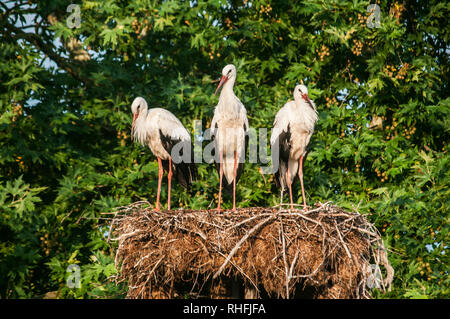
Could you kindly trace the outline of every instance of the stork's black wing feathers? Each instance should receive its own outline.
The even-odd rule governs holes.
[[[277,138],[278,142],[279,150],[278,155],[279,153],[279,168],[275,173],[275,177],[274,181],[277,187],[282,187],[284,190],[287,185],[286,179],[286,175],[291,146],[290,143],[291,136],[290,127],[289,123],[286,131],[282,131]],[[276,151],[275,153],[272,149],[272,156],[276,156]],[[273,158],[272,163],[276,162]]]
[[[216,122],[214,128],[212,128],[210,129],[211,133],[211,141],[213,144],[212,154],[211,155],[213,156],[217,172],[220,174],[219,153],[218,155],[217,148],[217,141],[215,137],[218,127],[218,125]]]
[[[173,137],[166,135],[165,136],[161,130],[159,130],[160,135],[160,139],[165,150],[166,150],[170,155],[174,146],[179,143],[183,143],[185,145],[182,145],[180,155],[183,160],[179,163],[175,163],[172,159],[172,169],[173,175],[177,181],[181,185],[185,188],[188,189],[193,181],[197,179],[197,169],[194,163],[194,156],[193,147],[191,141],[189,141],[178,139],[174,139]],[[190,161],[184,162],[184,153],[182,153],[186,151],[190,152]],[[169,160],[163,160],[163,166],[166,171],[170,170],[169,169]]]

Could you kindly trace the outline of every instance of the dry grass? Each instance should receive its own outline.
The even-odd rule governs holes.
[[[328,203],[320,204],[306,212],[297,209],[289,211],[281,206],[270,208],[257,207],[240,209],[236,212],[208,210],[178,210],[155,212],[147,202],[139,202],[118,209],[111,219],[113,240],[118,241],[115,265],[121,269],[117,282],[128,281],[128,298],[181,298],[186,297],[229,298],[236,283],[245,288],[245,297],[294,298],[302,297],[325,298],[371,298],[368,288],[375,278],[371,269],[381,266],[386,278],[381,278],[379,288],[383,291],[390,288],[393,276],[393,269],[389,264],[380,234],[374,226],[362,215],[357,212],[347,212]]]

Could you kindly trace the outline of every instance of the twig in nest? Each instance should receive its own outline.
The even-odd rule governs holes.
[[[337,224],[335,220],[335,225],[336,231],[342,244],[343,244],[343,246],[349,258],[353,262],[352,256],[347,246],[347,245],[343,239],[340,231],[337,226]]]
[[[292,278],[293,270],[297,261],[300,251],[301,250],[297,250],[293,260],[290,267],[289,272],[289,279],[291,279]]]
[[[270,213],[265,213],[267,214],[263,214],[255,215],[242,221],[227,228],[226,230],[230,230],[231,229],[236,228],[255,219],[260,218],[266,216],[271,216],[274,214]]]
[[[243,276],[247,278],[254,287],[258,293],[259,295],[259,290],[257,286],[254,282],[242,269],[242,268],[237,265],[231,260],[228,261],[243,275]],[[219,252],[218,253],[224,257],[226,256],[223,253]]]
[[[296,275],[290,277],[292,278],[310,278],[316,274],[319,269],[320,269],[323,264],[324,260],[322,260],[322,261],[316,268],[314,271],[306,275]]]
[[[287,263],[286,254],[286,246],[284,233],[282,220],[280,216],[279,218],[280,224],[280,234],[282,243],[282,247],[283,259],[285,271],[285,279],[286,299],[289,299],[289,280],[290,280]]]
[[[245,240],[255,232],[262,226],[268,222],[274,219],[275,218],[271,216],[262,221],[252,228],[246,235],[242,237],[229,254],[227,258],[218,271],[214,274],[213,279],[215,279],[220,275],[227,264],[240,247]]]

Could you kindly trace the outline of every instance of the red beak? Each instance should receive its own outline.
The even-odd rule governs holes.
[[[220,88],[228,79],[225,75],[223,76],[222,77],[218,86],[215,92],[215,96],[216,95]]]
[[[135,122],[138,116],[138,114],[133,114],[133,119],[131,133],[131,141],[133,141],[134,131]]]
[[[302,98],[306,101],[311,105],[312,105],[312,104],[307,94],[305,92],[302,96]]]

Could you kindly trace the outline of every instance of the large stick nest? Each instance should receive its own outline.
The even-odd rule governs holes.
[[[298,209],[288,210],[281,206],[270,208],[241,208],[237,212],[208,210],[178,210],[155,212],[147,202],[138,202],[117,210],[112,220],[112,233],[118,243],[116,265],[120,271],[117,282],[128,282],[128,298],[176,298],[191,297],[228,298],[236,287],[245,287],[245,297],[280,297],[285,298],[302,297],[325,298],[370,298],[370,288],[377,287],[384,291],[390,288],[393,277],[393,270],[388,261],[381,237],[376,228],[362,215],[357,212],[347,212],[328,203],[320,204],[306,212]]]

